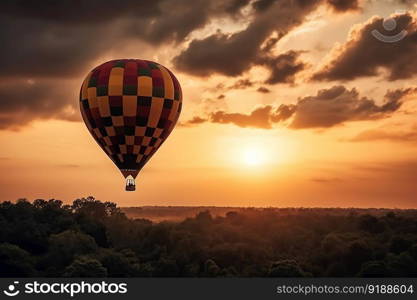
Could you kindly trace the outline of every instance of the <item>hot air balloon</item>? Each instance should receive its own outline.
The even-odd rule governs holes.
[[[135,179],[140,171],[167,138],[173,129],[179,117],[182,106],[182,93],[180,85],[173,73],[163,66],[151,61],[135,59],[120,59],[104,63],[93,69],[87,76],[82,85],[80,93],[80,108],[83,119],[90,133],[99,145],[119,169],[126,179],[126,191],[135,191]]]

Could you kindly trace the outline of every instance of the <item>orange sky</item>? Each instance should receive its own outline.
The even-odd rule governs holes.
[[[361,36],[374,21],[401,10],[395,17],[401,25],[401,14],[411,16],[407,37],[392,49],[381,42],[381,50],[396,56],[409,56],[410,64],[417,62],[416,51],[416,8],[398,1],[358,1],[358,7],[338,13],[326,4],[319,4],[303,15],[299,24],[290,27],[273,46],[267,56],[255,59],[236,75],[227,74],[227,70],[205,68],[209,74],[197,74],[174,59],[192,48],[193,41],[202,41],[219,31],[231,35],[248,30],[256,20],[268,19],[267,12],[253,13],[253,1],[241,8],[240,19],[214,13],[204,24],[192,30],[180,41],[157,43],[141,38],[123,39],[123,47],[105,47],[84,62],[80,70],[69,75],[41,74],[25,70],[9,76],[1,75],[0,100],[6,102],[7,93],[2,91],[17,83],[25,88],[49,85],[55,101],[62,101],[62,105],[50,114],[39,113],[25,103],[38,95],[32,94],[11,104],[0,106],[0,201],[21,198],[54,198],[69,202],[79,197],[92,195],[101,200],[115,202],[121,206],[164,205],[270,206],[381,207],[417,208],[417,123],[415,118],[417,111],[416,68],[398,75],[397,65],[366,59],[377,74],[365,74],[367,69],[357,64],[358,70],[364,69],[364,74],[336,64],[345,55],[348,60],[355,45],[370,37]],[[78,92],[84,76],[94,66],[105,61],[124,57],[154,60],[164,65],[175,73],[182,86],[184,103],[180,123],[163,145],[137,177],[137,192],[124,192],[124,178],[91,137],[78,115]],[[305,65],[289,77],[274,83],[270,81],[272,69],[260,62],[293,51],[300,51],[296,58]],[[319,91],[344,86],[336,107],[328,107]],[[281,105],[296,105],[296,112],[283,120],[277,121],[272,113]],[[394,108],[383,105],[391,99],[387,91],[402,91],[401,97],[395,98]],[[258,53],[270,39],[278,36],[278,28],[266,33]],[[255,109],[271,106],[271,115],[250,115]],[[359,105],[364,98],[372,102],[372,108],[366,109]],[[124,20],[121,16],[109,28],[121,27]],[[203,119],[198,125],[189,121],[196,117]],[[27,18],[10,12],[10,18]],[[238,86],[244,80],[252,84]],[[47,111],[52,104],[44,102]],[[64,26],[80,26],[70,22]],[[269,92],[257,91],[261,86]],[[216,112],[222,112],[217,119]]]

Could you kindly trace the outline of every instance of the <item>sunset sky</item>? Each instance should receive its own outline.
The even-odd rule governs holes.
[[[413,0],[280,0],[213,0],[106,1],[104,6],[100,0],[84,1],[6,1],[0,3],[0,200],[54,198],[69,202],[80,197],[92,195],[101,200],[115,202],[120,206],[163,205],[374,207],[417,208],[417,6]],[[137,192],[125,192],[122,175],[93,139],[81,119],[78,103],[80,87],[87,73],[96,66],[106,61],[121,58],[135,58],[155,61],[169,68],[182,84],[183,108],[178,124],[168,139],[137,177]],[[372,33],[374,29],[389,37],[406,32],[405,37],[395,42],[380,41]],[[395,29],[389,28],[383,18],[394,20]]]

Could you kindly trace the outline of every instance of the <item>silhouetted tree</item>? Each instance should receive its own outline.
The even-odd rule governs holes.
[[[204,267],[204,275],[210,277],[214,277],[218,275],[219,275],[221,269],[219,267],[214,260],[210,259],[209,259],[205,262]]]
[[[404,252],[399,255],[391,255],[393,254],[388,255],[387,260],[387,267],[389,271],[389,276],[396,277],[416,277],[417,275],[417,266],[416,261],[406,252]]]
[[[15,245],[4,243],[0,245],[0,277],[28,277],[37,275],[34,269],[34,263],[29,253]]]
[[[49,239],[49,251],[46,260],[45,264],[51,265],[56,268],[57,267],[65,267],[73,260],[75,256],[82,255],[91,254],[96,252],[98,248],[93,238],[90,236],[83,233],[71,230],[68,230],[61,233],[51,235]]]
[[[353,275],[357,273],[363,263],[372,259],[372,250],[364,241],[360,240],[356,240],[349,244],[347,248],[347,251],[344,258],[346,263],[347,269]]]
[[[92,258],[86,257],[80,257],[75,259],[73,263],[66,268],[63,274],[64,277],[107,277],[107,271],[98,260]]]
[[[296,261],[292,260],[281,260],[283,261],[278,261],[272,264],[268,275],[270,277],[304,277],[308,275],[299,267],[299,266]]]
[[[385,263],[386,262],[380,261],[368,261],[363,264],[360,271],[358,275],[361,277],[369,277],[374,278],[381,277],[385,277],[387,276],[389,272]]]
[[[105,249],[100,256],[100,261],[105,268],[107,269],[107,273],[109,277],[129,277],[134,276],[137,271],[139,267],[139,262],[137,258],[132,259],[128,256],[126,252],[116,252],[112,250]]]
[[[400,254],[400,253],[405,251],[412,246],[412,241],[404,238],[405,237],[399,236],[394,236],[391,241],[390,247],[390,251],[396,254]]]

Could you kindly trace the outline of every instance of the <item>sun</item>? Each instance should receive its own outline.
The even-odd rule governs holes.
[[[265,152],[258,148],[248,148],[243,151],[243,153],[242,158],[244,163],[249,166],[257,166],[262,165],[265,161]]]

